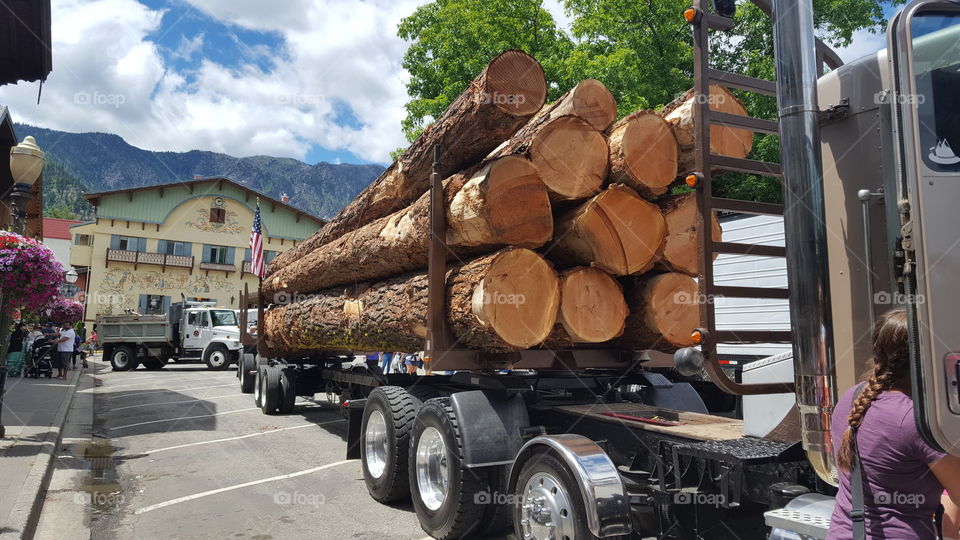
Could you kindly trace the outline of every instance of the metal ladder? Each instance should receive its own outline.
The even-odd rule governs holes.
[[[715,197],[712,191],[712,170],[719,169],[783,178],[780,164],[713,154],[710,147],[710,126],[715,125],[744,129],[752,132],[779,135],[779,122],[710,110],[709,85],[714,84],[769,96],[778,95],[775,82],[711,68],[709,57],[709,36],[711,30],[728,30],[734,27],[733,19],[710,12],[706,0],[694,0],[693,7],[683,14],[693,28],[694,84],[695,172],[686,181],[696,187],[699,273],[698,280],[699,305],[702,328],[697,330],[706,369],[714,383],[726,392],[739,395],[794,392],[793,384],[741,384],[731,380],[721,369],[716,354],[717,343],[735,344],[791,342],[791,332],[748,329],[716,330],[715,297],[767,299],[789,299],[789,291],[784,288],[722,286],[714,283],[713,255],[721,253],[786,258],[786,248],[779,246],[714,241],[711,232],[711,220],[716,210],[762,215],[783,216],[783,204],[763,203]],[[818,73],[823,74],[825,65],[833,69],[843,64],[834,52],[817,40]],[[755,5],[770,16],[772,8],[769,0],[752,0]]]

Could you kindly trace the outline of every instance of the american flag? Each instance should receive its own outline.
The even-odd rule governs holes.
[[[265,263],[263,251],[262,235],[260,211],[259,203],[258,201],[256,209],[252,228],[249,243],[251,251],[250,272],[262,279],[265,274]]]

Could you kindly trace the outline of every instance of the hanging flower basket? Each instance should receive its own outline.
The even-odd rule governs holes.
[[[6,231],[0,231],[0,289],[3,295],[5,305],[12,307],[19,306],[28,311],[38,312],[50,304],[53,299],[58,296],[58,289],[63,281],[63,268],[50,249],[37,240]]]
[[[56,298],[47,308],[44,313],[49,320],[59,325],[67,323],[75,323],[82,319],[84,309],[81,303],[71,299],[65,298]]]

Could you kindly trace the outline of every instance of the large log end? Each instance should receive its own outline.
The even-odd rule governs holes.
[[[486,268],[483,277],[473,290],[472,303],[472,312],[483,324],[489,327],[506,343],[516,348],[525,349],[539,344],[546,339],[555,323],[560,299],[558,276],[552,266],[538,254],[527,249],[519,248],[504,250],[496,255]]]
[[[616,118],[617,108],[615,99],[603,83],[594,79],[584,79],[571,90],[568,96],[564,96],[565,102],[559,104],[554,114],[573,114],[585,120],[597,130],[602,132],[608,129]]]
[[[494,161],[475,174],[454,196],[448,208],[448,225],[447,244],[456,246],[507,245],[523,247],[538,247],[549,241],[553,233],[553,220],[549,198],[535,165],[528,160],[518,156],[507,156]]]
[[[696,193],[688,193],[662,201],[661,205],[666,223],[667,234],[661,261],[662,265],[672,270],[696,276],[699,272],[697,221]],[[711,218],[711,230],[712,240],[716,242],[722,241],[722,228],[715,214]]]
[[[541,109],[545,102],[547,94],[547,88],[543,70],[535,58],[521,51],[509,50],[503,52],[491,61],[486,69],[485,84],[485,91],[479,95],[478,99],[484,99],[505,112],[514,116],[529,116]]]
[[[556,117],[539,130],[531,143],[529,151],[531,160],[538,168],[543,182],[553,195],[561,200],[573,200],[587,198],[599,192],[607,175],[609,162],[609,151],[606,139],[603,135],[583,119],[570,115]]]
[[[561,298],[559,321],[573,342],[588,343],[601,343],[619,336],[623,331],[628,309],[619,283],[607,273],[600,269],[587,267],[579,267],[564,272],[561,278]]]
[[[677,175],[678,167],[678,145],[670,125],[653,111],[644,110],[635,112],[619,121],[611,128],[609,136],[611,172],[611,181],[625,183],[647,198],[655,198],[665,193]]]

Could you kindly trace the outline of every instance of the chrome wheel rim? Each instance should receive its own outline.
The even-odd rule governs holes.
[[[524,540],[575,540],[574,510],[571,501],[571,497],[562,484],[553,476],[544,472],[537,472],[526,483],[521,494],[522,499],[520,524]]]
[[[221,351],[218,350],[211,353],[209,357],[210,364],[215,367],[220,367],[224,365],[226,361],[226,355]]]
[[[416,457],[416,469],[418,488],[421,500],[429,510],[434,511],[440,508],[446,498],[449,481],[448,459],[445,444],[442,436],[436,428],[427,427],[422,433],[418,442]]]
[[[261,389],[262,380],[260,376],[259,377],[259,370],[254,377],[254,397],[255,401],[258,405],[261,403],[262,387]]]
[[[365,443],[365,458],[367,469],[373,478],[380,479],[385,470],[387,461],[388,445],[386,422],[382,413],[378,410],[374,410],[368,418],[366,429],[364,433]]]
[[[113,357],[114,363],[117,367],[123,368],[129,366],[129,358],[128,353],[124,350],[115,353]]]

